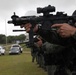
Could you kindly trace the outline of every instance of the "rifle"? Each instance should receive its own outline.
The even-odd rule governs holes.
[[[50,25],[52,25],[56,23],[68,23],[74,26],[74,25],[76,21],[76,16],[75,15],[73,16],[69,16],[63,12],[56,12],[55,16],[54,14],[50,14],[50,12],[55,12],[55,7],[50,5],[46,6],[48,7],[40,8],[41,7],[37,8],[37,13],[40,14],[38,13],[43,13],[43,15],[41,16],[24,16],[20,17],[18,16],[14,13],[15,14],[11,16],[11,19],[13,20],[9,20],[8,23],[11,24],[11,23],[15,25],[13,26],[19,26],[27,23],[31,23],[32,25],[32,27],[29,33],[30,42],[32,45],[33,41],[33,29],[37,23],[38,25],[39,23],[39,28],[43,29],[44,31],[48,31],[53,30],[55,29],[52,29]],[[56,31],[57,28],[55,28]],[[40,26],[40,24],[41,24],[41,25]]]

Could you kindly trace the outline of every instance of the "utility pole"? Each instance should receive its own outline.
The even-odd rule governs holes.
[[[6,43],[6,50],[7,48],[7,29],[6,18],[5,21],[5,35],[6,39],[5,37]]]

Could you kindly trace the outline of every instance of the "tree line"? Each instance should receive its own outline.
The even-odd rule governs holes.
[[[9,35],[11,36],[5,36],[4,34],[0,34],[0,44],[5,44],[7,40],[7,43],[16,43],[14,42],[19,41],[23,42],[25,39],[27,37],[23,34],[21,34],[17,36],[18,35],[14,36]]]

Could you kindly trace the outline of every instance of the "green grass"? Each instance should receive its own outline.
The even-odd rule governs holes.
[[[36,63],[32,63],[31,60],[31,55],[32,54],[28,53],[27,54],[25,48],[23,52],[23,53],[19,55],[11,55],[5,54],[4,56],[0,56],[0,75],[47,75],[47,71],[46,73],[42,68],[38,68],[38,65]],[[27,50],[27,52],[29,52],[29,50]],[[27,49],[27,48],[26,47],[26,49]]]

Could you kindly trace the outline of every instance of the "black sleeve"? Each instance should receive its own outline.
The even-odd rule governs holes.
[[[40,29],[42,30],[39,30],[38,34],[47,41],[54,44],[62,45],[63,46],[68,45],[69,38],[64,39],[59,36],[56,31],[51,31]]]

